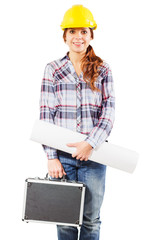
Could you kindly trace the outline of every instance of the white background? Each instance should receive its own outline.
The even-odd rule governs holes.
[[[0,50],[0,102],[1,122],[0,126],[1,148],[0,155],[1,161],[0,168],[1,200],[0,209],[1,229],[0,233],[4,239],[21,239],[25,240],[32,239],[56,239],[56,226],[49,224],[25,223],[21,221],[24,186],[24,180],[29,177],[44,177],[47,171],[47,159],[40,145],[29,140],[32,127],[35,119],[39,118],[39,106],[40,86],[46,64],[56,59],[64,56],[68,49],[63,41],[60,26],[65,11],[73,5],[81,3],[92,11],[98,26],[95,32],[95,37],[91,44],[97,55],[109,63],[114,77],[116,97],[116,121],[109,140],[112,143],[135,150],[140,154],[139,162],[134,173],[130,174],[108,167],[106,182],[106,192],[101,214],[102,223],[101,240],[111,240],[120,239],[124,240],[147,239],[160,240],[159,226],[160,222],[160,181],[159,126],[160,122],[159,109],[160,99],[159,95],[160,67],[160,46],[159,25],[160,17],[159,13],[158,0],[136,0],[132,1],[124,0],[93,1],[62,0],[57,1],[51,0],[13,0],[0,2],[0,21],[1,25]]]

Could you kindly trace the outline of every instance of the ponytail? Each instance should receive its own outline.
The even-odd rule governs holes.
[[[99,67],[102,65],[103,61],[100,57],[96,56],[94,51],[91,45],[89,45],[86,51],[86,53],[84,57],[83,57],[81,61],[82,61],[81,65],[83,73],[84,79],[87,83],[89,83],[92,90],[95,91],[99,91],[99,90],[95,85],[96,80],[99,75]]]

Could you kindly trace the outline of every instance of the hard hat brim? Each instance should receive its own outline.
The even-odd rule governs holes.
[[[61,29],[64,30],[70,28],[91,28],[93,30],[97,29],[97,25],[93,26],[89,26],[87,25],[85,26],[86,25],[81,26],[83,25],[75,25],[77,26],[73,25],[75,26],[69,25],[68,26],[66,25],[67,26],[60,25]]]

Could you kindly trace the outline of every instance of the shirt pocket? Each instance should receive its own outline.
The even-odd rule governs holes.
[[[56,85],[55,90],[55,94],[58,107],[59,106],[65,107],[75,105],[76,107],[76,84],[74,83],[67,83],[63,81],[59,80],[57,84]]]

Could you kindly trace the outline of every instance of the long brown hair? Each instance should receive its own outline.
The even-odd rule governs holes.
[[[83,72],[83,76],[85,81],[90,84],[91,89],[94,91],[99,91],[99,90],[95,85],[96,80],[99,75],[99,67],[102,65],[103,61],[100,57],[96,56],[96,55],[91,45],[89,45],[86,51],[86,53],[84,57],[82,58],[81,63],[81,67]],[[66,35],[67,29],[65,29],[63,34],[63,38],[65,42],[66,40]],[[93,31],[90,27],[91,35],[92,40],[94,37]]]

